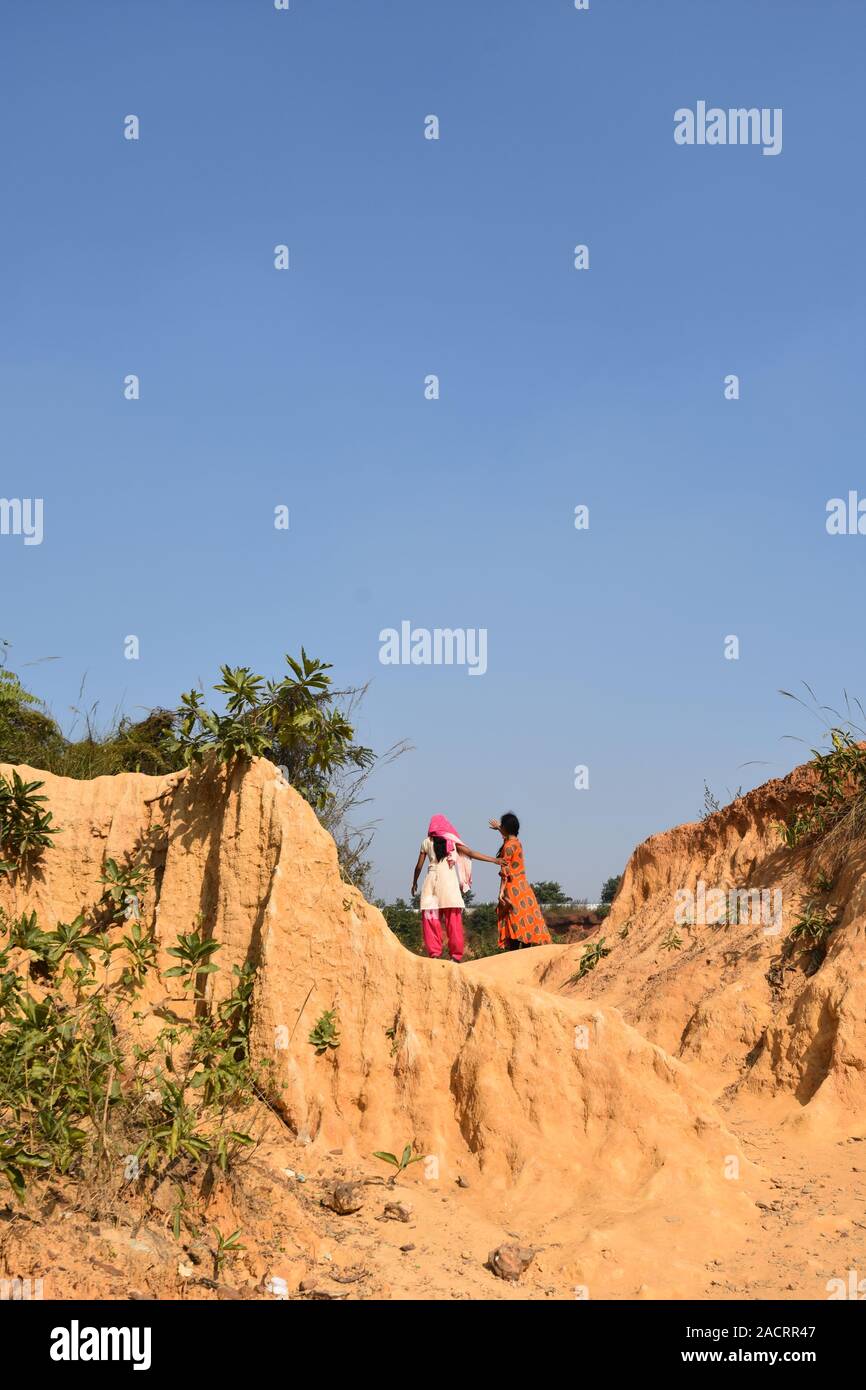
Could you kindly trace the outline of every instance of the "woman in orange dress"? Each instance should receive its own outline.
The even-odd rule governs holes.
[[[500,851],[502,862],[500,871],[501,887],[497,910],[499,949],[506,950],[551,943],[551,938],[534,892],[527,879],[521,842],[519,838],[519,819],[512,813],[503,813],[500,821],[490,820],[490,826],[501,833],[504,842]]]

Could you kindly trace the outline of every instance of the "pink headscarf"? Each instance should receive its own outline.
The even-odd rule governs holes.
[[[428,828],[428,836],[443,838],[446,843],[446,857],[450,865],[457,868],[461,890],[466,891],[471,887],[472,873],[471,859],[458,848],[463,844],[462,838],[448,819],[444,815],[438,814],[431,818]]]

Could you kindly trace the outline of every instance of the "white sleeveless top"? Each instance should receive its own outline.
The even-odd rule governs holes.
[[[421,890],[420,903],[420,911],[435,911],[439,909],[456,908],[462,909],[464,905],[456,869],[445,859],[437,863],[433,843],[431,837],[425,837],[421,845],[421,851],[427,856],[428,866]]]

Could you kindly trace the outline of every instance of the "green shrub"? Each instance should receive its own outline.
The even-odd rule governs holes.
[[[103,874],[99,881],[104,887],[102,902],[108,922],[114,924],[133,917],[138,918],[141,914],[141,902],[150,884],[150,875],[144,867],[128,865],[122,868],[110,856],[105,862]]]
[[[286,770],[290,782],[320,812],[326,809],[335,794],[331,782],[333,774],[340,768],[370,769],[375,758],[371,750],[354,743],[354,729],[340,706],[338,693],[332,690],[329,664],[309,657],[302,648],[300,661],[286,655],[289,673],[279,681],[267,681],[247,667],[221,667],[221,680],[212,688],[225,696],[225,714],[204,708],[202,693],[194,690],[183,694],[175,727],[165,745],[188,766],[198,765],[207,757],[221,763],[264,755]]]
[[[329,1010],[323,1012],[308,1035],[308,1041],[315,1049],[317,1056],[340,1046],[340,1037],[337,1027],[335,1010]]]
[[[604,944],[606,938],[602,937],[596,942],[585,946],[579,963],[579,970],[569,979],[568,983],[575,983],[582,979],[588,973],[595,969],[601,960],[610,954],[610,948],[606,948]]]
[[[809,803],[801,807],[778,827],[787,847],[794,848],[804,842],[826,840],[829,852],[838,857],[850,843],[866,834],[866,748],[854,734],[863,732],[851,721],[849,704],[849,717],[839,716],[840,722],[827,730],[829,745],[825,750],[813,749],[810,765],[817,777],[817,786]],[[824,717],[825,707],[818,706],[811,711]],[[781,693],[804,704],[797,696],[783,690]],[[816,707],[814,694],[807,685],[812,701]]]
[[[215,691],[224,698],[224,712],[206,708],[201,691],[185,692],[176,710],[155,709],[137,723],[118,715],[100,727],[96,704],[75,712],[75,724],[67,738],[37,697],[23,687],[15,674],[3,667],[9,644],[0,644],[0,762],[38,767],[62,776],[85,779],[127,771],[163,775],[207,762],[231,763],[263,754],[284,771],[291,785],[308,800],[336,841],[342,876],[371,897],[369,850],[373,833],[371,826],[355,827],[352,819],[365,798],[365,782],[375,765],[383,766],[405,751],[407,745],[399,742],[379,757],[355,740],[354,713],[365,688],[335,689],[329,664],[308,656],[302,647],[299,660],[286,655],[287,673],[281,680],[267,680],[247,667],[223,666]]]
[[[797,920],[792,927],[788,937],[791,942],[805,941],[809,946],[824,945],[837,924],[836,919],[832,918],[826,908],[817,907],[811,899],[806,904]]]
[[[52,824],[52,813],[41,808],[48,798],[39,794],[39,789],[45,784],[39,781],[26,782],[13,769],[11,782],[0,774],[0,872],[9,873],[19,871],[36,863],[44,850],[51,845],[57,830]]]
[[[199,986],[200,976],[215,973],[219,967],[211,961],[211,956],[221,949],[219,942],[203,939],[197,930],[192,932],[178,935],[177,946],[167,948],[167,953],[179,959],[180,964],[164,972],[165,979],[176,978],[181,980],[183,989],[196,990]]]
[[[262,1091],[262,1079],[252,1068],[249,1056],[250,1003],[255,975],[250,967],[235,968],[234,990],[217,1006],[204,1006],[190,1022],[174,1021],[146,1045],[136,1041],[135,1013],[130,1024],[120,1025],[121,1003],[129,1010],[147,976],[155,970],[156,948],[136,921],[127,936],[113,940],[84,916],[44,933],[33,912],[11,922],[0,914],[0,935],[9,941],[0,951],[0,1175],[20,1200],[25,1198],[29,1174],[65,1175],[119,1200],[130,1183],[149,1178],[155,1186],[166,1177],[187,1179],[214,1167],[224,1172],[256,1141],[236,1120]],[[184,961],[179,969],[194,979],[211,961],[189,947],[190,933],[177,951]],[[116,950],[126,959],[125,968],[114,985],[96,969],[107,965]],[[30,977],[38,970],[42,997],[31,992]],[[28,952],[17,969],[11,965],[12,950]]]

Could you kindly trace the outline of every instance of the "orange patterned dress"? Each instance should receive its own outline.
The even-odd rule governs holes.
[[[499,949],[505,949],[510,939],[525,946],[551,944],[551,938],[534,892],[526,877],[522,845],[517,837],[509,837],[504,843],[502,851],[503,859],[500,873],[502,888],[497,910]]]

